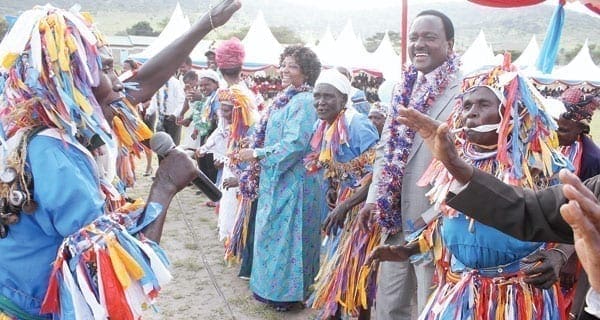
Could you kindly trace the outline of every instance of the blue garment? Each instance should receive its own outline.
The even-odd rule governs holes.
[[[335,154],[335,160],[341,163],[345,163],[357,157],[377,143],[379,136],[377,130],[369,119],[361,113],[356,113],[349,110],[346,113],[346,118],[348,130],[348,143],[341,145],[339,150]]]
[[[2,255],[0,262],[0,293],[8,298],[30,314],[37,315],[46,292],[51,270],[51,264],[55,260],[58,248],[65,237],[77,231],[103,213],[104,200],[99,188],[99,182],[92,159],[76,147],[51,137],[38,135],[31,140],[28,146],[27,165],[33,176],[34,186],[33,198],[38,205],[37,211],[30,215],[21,213],[19,223],[10,226],[7,238],[0,240],[0,251]]]
[[[302,301],[306,299],[319,267],[319,255],[321,204],[325,197],[320,192],[320,177],[316,175],[308,175],[303,163],[304,158],[310,150],[310,140],[316,118],[316,112],[313,106],[313,97],[311,92],[301,92],[292,97],[286,106],[271,112],[266,130],[264,148],[255,149],[261,158],[260,162],[261,168],[259,194],[255,228],[254,255],[250,285],[251,290],[260,297],[273,301],[285,302]]]
[[[600,149],[595,143],[589,136],[584,135],[581,140],[582,142],[582,153],[579,174],[580,179],[583,181],[596,175],[600,173]]]
[[[364,115],[352,109],[347,109],[344,114],[348,131],[348,143],[340,146],[339,150],[333,155],[336,161],[340,163],[346,163],[359,156],[378,142],[379,136],[377,130],[369,119]],[[355,187],[362,177],[348,172],[346,176],[340,181],[341,185],[340,190],[350,187]],[[328,205],[325,201],[322,205],[323,209],[323,214],[321,221],[323,222],[329,213]],[[325,194],[330,187],[326,180],[321,191]],[[371,172],[373,167],[369,165],[364,172]],[[321,121],[317,121],[315,128],[320,127]],[[317,174],[322,176],[322,172]]]
[[[365,94],[364,91],[360,90],[356,90],[356,91],[351,98],[352,104],[353,107],[360,113],[366,116],[368,116],[371,106],[367,99]]]
[[[472,233],[469,230],[469,224],[471,220],[461,213],[456,218],[444,217],[441,230],[444,244],[458,261],[459,261],[467,267],[472,269],[487,268],[507,264],[520,259],[528,255],[540,247],[541,243],[521,241],[484,224],[474,221]]]

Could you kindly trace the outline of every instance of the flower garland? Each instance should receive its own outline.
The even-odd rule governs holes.
[[[266,130],[269,118],[271,113],[286,106],[295,95],[302,92],[308,92],[312,90],[312,87],[307,84],[304,84],[297,88],[293,86],[289,86],[286,90],[278,95],[262,118],[258,129],[253,138],[254,143],[252,148],[262,148],[264,145]],[[251,161],[246,170],[244,170],[240,176],[239,182],[241,196],[247,199],[256,199],[258,195],[260,168],[258,161]]]
[[[379,211],[377,219],[384,232],[395,233],[399,231],[402,225],[400,198],[405,167],[413,145],[415,135],[415,131],[400,123],[397,119],[400,105],[408,108],[417,77],[417,69],[412,65],[403,71],[403,85],[397,89],[394,95],[392,105],[392,118],[388,126],[390,134],[385,155],[385,161],[378,187],[379,192],[377,203]],[[428,114],[437,96],[442,93],[459,68],[458,58],[452,54],[434,73],[434,83],[428,86],[425,93],[411,107],[424,114]]]

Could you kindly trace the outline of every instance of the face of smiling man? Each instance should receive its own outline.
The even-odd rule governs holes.
[[[425,74],[429,73],[444,63],[452,50],[454,41],[447,39],[443,23],[441,18],[431,15],[425,15],[416,18],[412,23],[408,37],[408,42],[409,56],[413,64],[417,70]]]

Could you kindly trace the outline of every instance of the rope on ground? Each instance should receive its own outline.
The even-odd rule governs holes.
[[[198,244],[197,248],[198,248],[202,262],[207,272],[212,283],[218,294],[222,299],[232,319],[236,319],[234,312],[232,308],[218,283],[214,273],[208,261],[200,243],[198,235],[194,230],[190,221],[189,221],[184,213],[183,206],[180,199],[178,195],[175,195],[179,208],[180,209],[178,213],[182,218],[188,230],[192,237],[194,242]]]

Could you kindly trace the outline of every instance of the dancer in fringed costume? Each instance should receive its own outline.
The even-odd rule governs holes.
[[[369,260],[401,260],[434,247],[437,286],[419,319],[566,319],[566,311],[558,283],[554,282],[548,289],[539,289],[529,283],[534,279],[546,278],[544,274],[553,270],[539,270],[532,257],[547,246],[541,243],[523,242],[473,220],[444,205],[444,197],[452,187],[453,178],[438,161],[434,160],[422,178],[421,183],[431,183],[433,187],[428,195],[442,213],[421,232],[414,235],[415,240],[403,246],[382,246],[375,249]],[[491,173],[501,180],[511,184],[535,188],[547,184],[565,161],[558,151],[556,137],[554,133],[555,124],[542,108],[543,99],[531,84],[511,67],[508,55],[503,67],[497,67],[490,72],[464,79],[463,93],[449,121],[449,127],[456,132],[455,143],[461,157],[480,169]],[[558,263],[565,264],[560,249],[547,247],[558,259]]]
[[[575,168],[574,173],[583,181],[600,173],[600,149],[589,135],[590,131],[590,124],[594,113],[600,106],[600,98],[597,93],[585,94],[581,88],[569,88],[562,93],[556,105],[552,104],[549,112],[557,121],[558,127],[557,134],[561,152],[568,158]],[[584,296],[589,288],[587,277],[581,270],[579,260],[576,255],[570,254],[568,263],[561,271],[561,287],[565,293],[566,303],[572,305],[572,314],[577,315],[582,313],[584,303]]]
[[[365,115],[358,113],[350,104],[351,85],[348,79],[334,68],[322,72],[316,83],[313,93],[315,109],[320,120],[316,123],[316,130],[311,141],[312,153],[305,159],[307,170],[314,174],[324,171],[324,178],[328,186],[327,199],[331,209],[354,197],[357,190],[368,190],[364,187],[370,184],[375,151],[374,147],[380,137],[377,130]],[[339,319],[343,315],[360,316],[360,319],[368,319],[369,308],[374,294],[375,276],[367,272],[360,273],[366,256],[379,242],[380,229],[374,228],[365,234],[356,223],[356,214],[360,207],[357,203],[352,210],[347,210],[338,217],[330,218],[340,220],[345,227],[328,232],[327,249],[326,256],[316,280],[314,295],[311,299],[313,308],[321,310],[320,317],[324,319]],[[364,191],[363,200],[367,197]]]
[[[148,131],[132,106],[149,98],[175,70],[181,61],[210,30],[225,23],[241,5],[236,1],[225,1],[206,15],[178,40],[145,64],[130,80],[138,84],[138,90],[127,90],[128,102],[122,94],[123,86],[113,70],[113,60],[100,33],[94,27],[90,15],[75,10],[62,10],[49,5],[36,7],[21,14],[0,45],[0,112],[1,116],[0,190],[0,318],[8,319],[140,319],[142,307],[151,305],[162,287],[170,278],[165,257],[153,241],[159,241],[166,212],[171,198],[197,176],[197,170],[189,157],[176,151],[170,154],[159,168],[146,206],[140,200],[117,209],[105,204],[112,201],[110,193],[105,195],[92,154],[99,153],[103,145],[116,146],[129,152],[142,151],[140,142],[148,137]],[[144,234],[131,235],[141,230]]]
[[[238,224],[238,220],[243,225],[244,217],[236,217],[239,205],[238,195],[239,191],[238,184],[240,172],[245,163],[240,163],[235,161],[235,155],[240,148],[243,139],[252,134],[252,128],[254,124],[258,122],[259,117],[258,112],[251,99],[244,90],[236,85],[234,85],[226,89],[220,89],[217,94],[221,107],[221,111],[220,115],[229,132],[228,137],[225,141],[227,148],[227,153],[222,159],[214,158],[223,163],[223,167],[222,180],[220,186],[223,195],[219,203],[218,215],[219,240],[222,241],[226,240],[226,248],[229,247],[229,243],[239,234],[234,235],[234,226]],[[234,157],[233,161],[230,157]]]
[[[244,179],[250,189],[258,190],[258,206],[257,210],[253,261],[250,286],[256,298],[281,311],[287,311],[303,302],[308,296],[310,287],[317,273],[319,264],[321,204],[324,198],[320,193],[320,182],[316,176],[308,176],[302,161],[310,150],[310,140],[314,123],[317,119],[313,105],[312,88],[320,72],[321,65],[315,53],[308,48],[300,46],[292,46],[285,49],[280,59],[282,82],[286,89],[276,98],[263,118],[255,136],[253,148],[240,149],[239,156],[240,161],[251,161],[249,173]],[[256,185],[260,177],[260,185]]]

